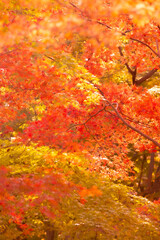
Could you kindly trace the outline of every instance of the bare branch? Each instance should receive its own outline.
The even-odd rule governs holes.
[[[106,108],[106,105],[104,105],[104,107],[96,112],[96,113],[92,115],[85,121],[83,123],[75,124],[69,127],[66,131],[68,131],[78,126],[86,125],[86,123],[87,123],[93,118],[96,116]]]
[[[154,73],[158,71],[159,70],[155,68],[150,71],[141,78],[138,80],[136,80],[137,68],[134,69],[136,70],[132,70],[129,66],[128,63],[125,63],[126,68],[127,66],[128,71],[132,76],[132,83],[136,85],[137,86],[139,85],[151,77]],[[122,47],[119,46],[118,49],[119,49],[120,55],[124,57],[122,50]]]
[[[146,134],[142,132],[138,129],[132,126],[128,123],[125,121],[125,120],[119,113],[113,105],[114,104],[111,104],[111,102],[106,99],[105,102],[106,100],[108,104],[110,104],[110,105],[115,112],[119,118],[126,126],[130,128],[134,131],[140,134],[140,135],[154,143],[154,144],[160,148],[160,144],[155,140]]]
[[[137,69],[136,67],[133,71],[129,66],[128,63],[125,63],[125,67],[126,66],[128,71],[132,76],[132,83],[135,84],[136,80]],[[122,50],[122,48],[120,45],[118,48],[121,56],[124,57]]]
[[[138,39],[132,38],[133,37],[129,38],[130,40],[135,41],[142,44],[143,45],[144,45],[150,49],[156,56],[160,58],[160,55],[152,48],[147,44],[144,42]]]
[[[71,4],[76,10],[80,12],[82,16],[86,17],[88,21],[92,22],[97,23],[106,27],[111,30],[113,30],[111,29],[113,28],[108,25],[102,22],[93,20],[94,19],[88,18],[89,17],[85,15],[83,11],[74,4],[70,2],[70,6]]]
[[[125,65],[127,68],[129,73],[132,75],[134,72],[129,66],[128,63],[125,63]],[[121,56],[124,57],[124,55],[122,51],[122,47],[120,45],[118,48]]]
[[[55,61],[55,59],[54,58],[49,56],[45,54],[44,55],[44,56],[53,61]]]
[[[97,23],[106,27],[111,30],[113,30],[111,29],[113,28],[108,25],[104,23],[99,21],[95,21],[95,23]]]
[[[125,116],[126,119],[131,122],[135,123],[144,127],[150,128],[151,127],[147,124],[145,124],[139,121],[137,121],[133,119],[125,114],[121,112],[120,111],[121,115]]]
[[[140,79],[135,81],[135,85],[139,86],[137,85],[139,85],[151,77],[154,73],[158,71],[158,69],[154,69],[156,68],[153,69],[146,74],[141,78]]]
[[[146,134],[142,132],[138,129],[129,124],[120,114],[118,111],[110,101],[106,99],[104,93],[97,87],[96,87],[99,91],[103,97],[105,101],[106,102],[110,105],[120,120],[128,127],[134,131],[138,133],[145,138],[152,142],[157,146],[160,148],[160,143],[159,143],[155,140]]]
[[[78,11],[82,14],[80,15],[87,17],[80,8],[79,8],[74,4],[71,2],[68,3]]]

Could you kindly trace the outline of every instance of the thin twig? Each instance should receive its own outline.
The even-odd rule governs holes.
[[[66,131],[70,131],[68,130],[78,127],[76,126],[81,126],[87,124],[90,120],[96,116],[106,108],[106,105],[103,105],[105,106],[94,114],[92,115],[85,121],[83,123],[75,124],[69,127]]]

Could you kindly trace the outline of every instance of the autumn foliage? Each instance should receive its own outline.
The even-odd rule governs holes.
[[[159,160],[160,138],[160,105],[159,84],[160,52],[159,48],[160,34],[160,1],[138,0],[134,1],[80,0],[71,1],[65,0],[8,1],[4,0],[0,2],[0,32],[1,36],[0,49],[0,198],[0,239],[18,240],[23,239],[33,240],[44,239],[80,239],[84,240],[97,239],[160,239],[159,225],[160,217],[159,199],[160,195],[160,170]]]

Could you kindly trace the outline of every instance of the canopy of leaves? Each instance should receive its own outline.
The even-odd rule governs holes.
[[[160,8],[159,1],[139,0],[133,1],[109,0],[76,0],[72,1],[64,0],[52,0],[16,1],[1,0],[0,5],[0,32],[1,36],[0,49],[0,223],[0,239],[16,240],[21,239],[43,239],[50,240],[49,234],[54,234],[54,239],[131,239],[159,239],[159,200],[155,203],[136,195],[136,191],[140,194],[145,190],[143,195],[155,192],[159,185],[160,111],[159,80],[160,54],[159,50],[160,32],[160,24],[159,20]],[[150,154],[155,156],[154,160],[149,160]],[[151,190],[152,185],[156,186]]]

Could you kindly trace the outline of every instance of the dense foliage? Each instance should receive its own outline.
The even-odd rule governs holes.
[[[159,50],[160,32],[160,1],[142,0],[128,1],[114,0],[76,0],[72,1],[64,0],[18,0],[12,1],[0,0],[0,31],[1,35],[0,50],[0,225],[0,240],[40,240],[103,239],[160,239],[159,223],[160,219],[160,167],[159,163],[160,135],[160,111],[159,80],[160,54]]]

